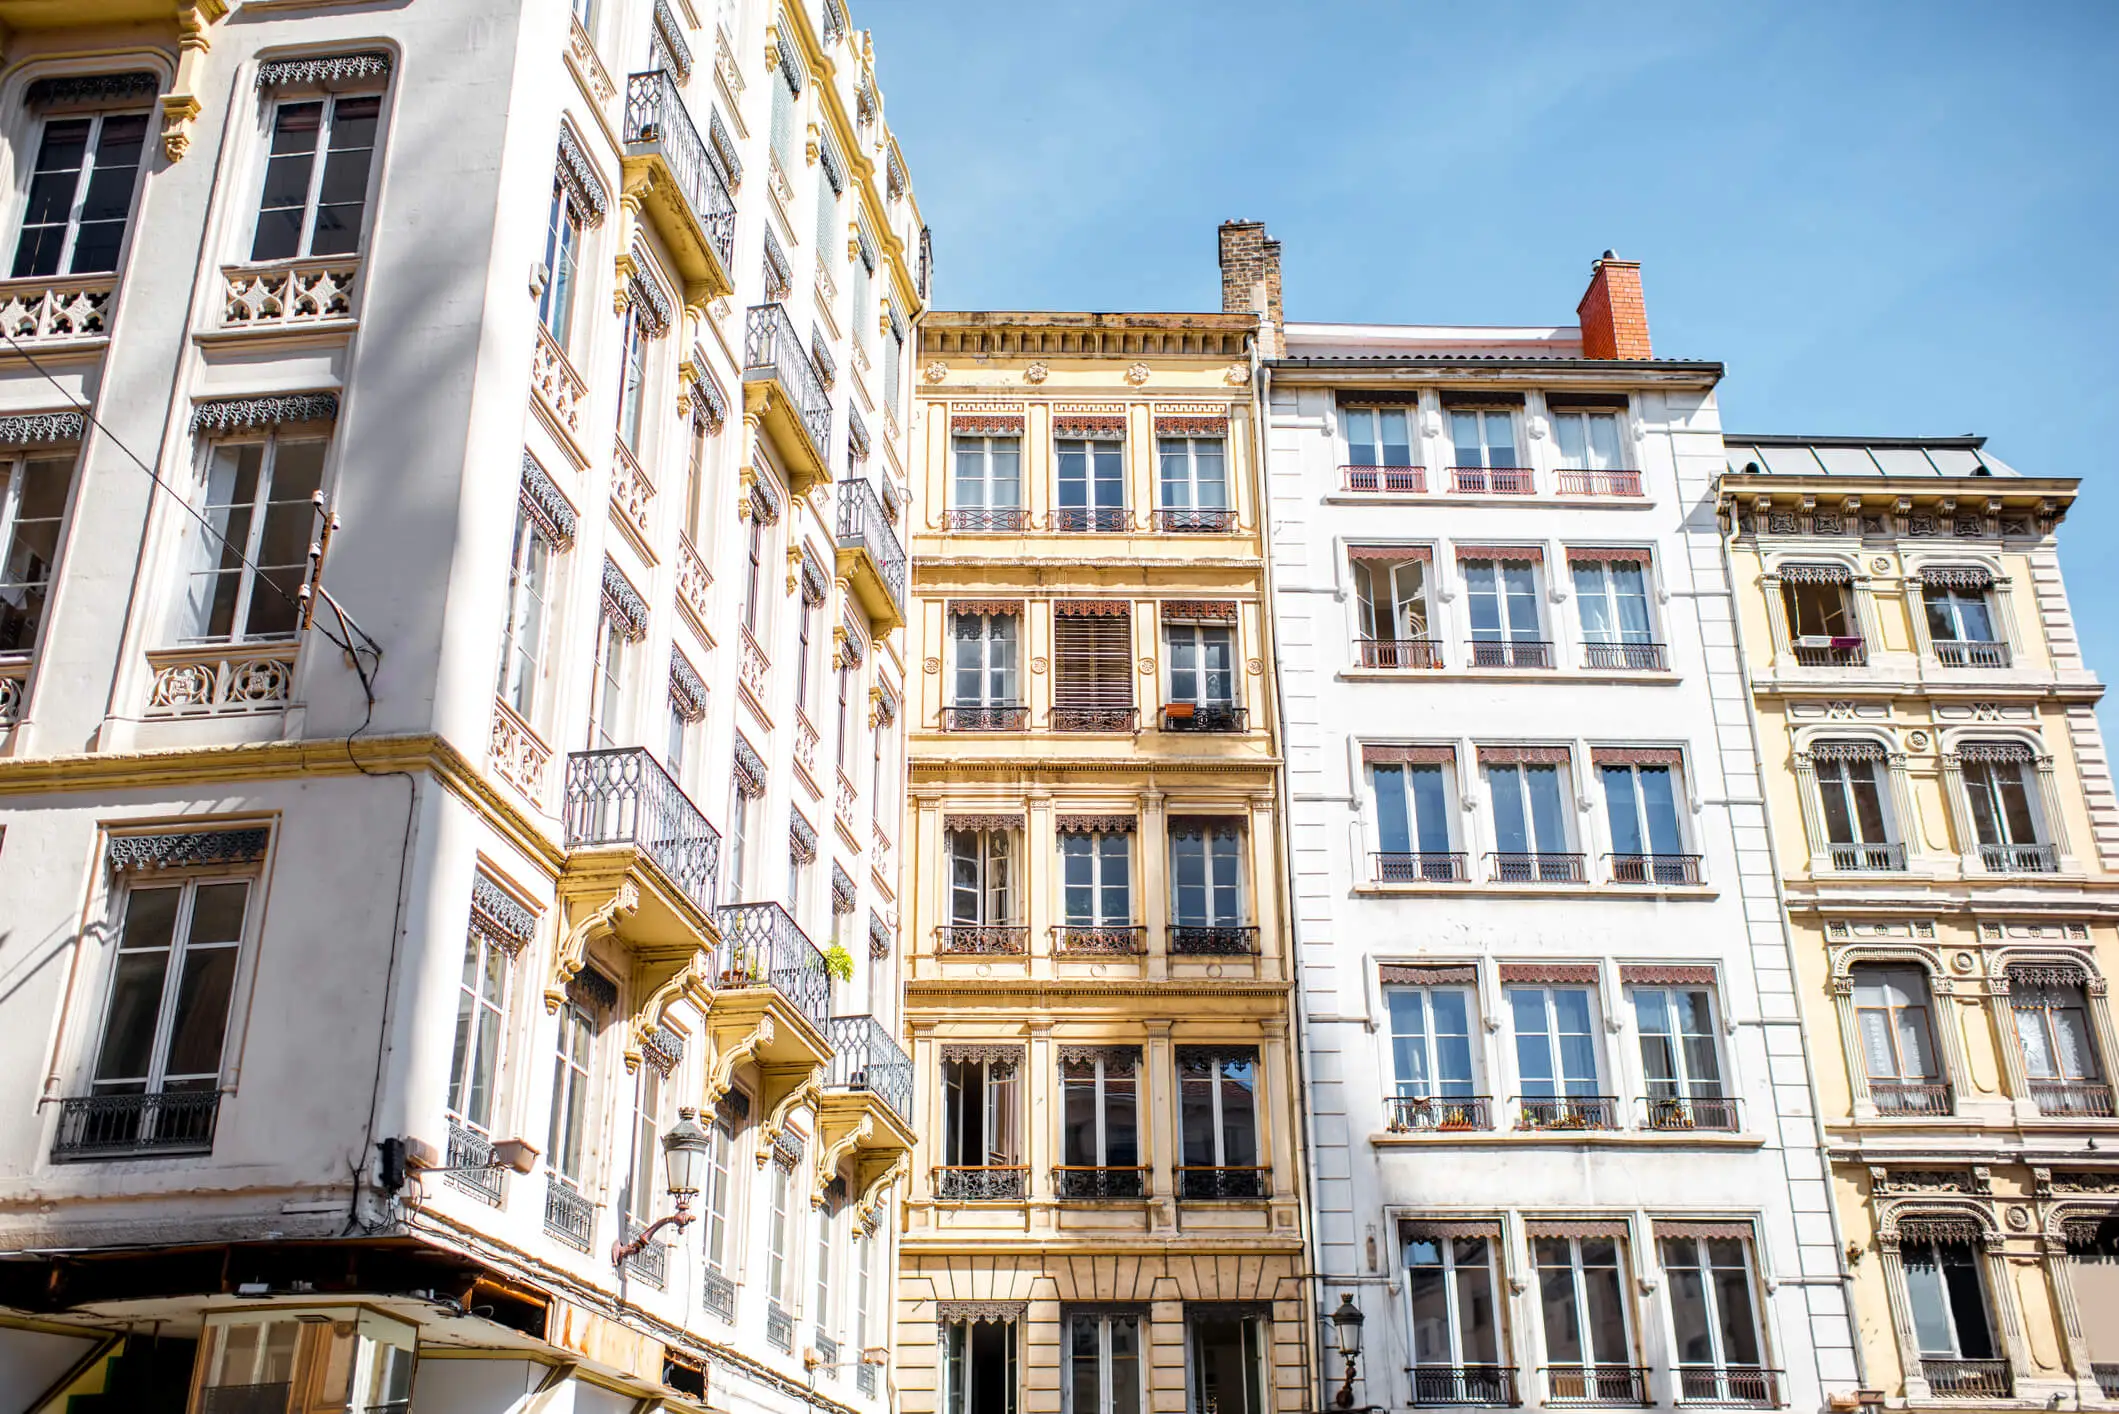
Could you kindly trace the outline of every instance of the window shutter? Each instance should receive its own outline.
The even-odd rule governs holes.
[[[1133,707],[1131,616],[1116,615],[1088,617],[1065,616],[1054,619],[1054,703],[1055,707],[1123,710]]]

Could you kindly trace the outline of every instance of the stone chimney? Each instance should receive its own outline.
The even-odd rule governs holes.
[[[1638,262],[1618,259],[1609,249],[1594,263],[1590,283],[1577,308],[1584,357],[1590,359],[1650,359],[1652,355]]]
[[[1222,286],[1222,312],[1261,315],[1260,350],[1267,358],[1278,357],[1282,350],[1282,303],[1281,242],[1267,238],[1264,222],[1226,221],[1219,227],[1219,258]]]

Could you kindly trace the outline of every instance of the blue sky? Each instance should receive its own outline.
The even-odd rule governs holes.
[[[1469,4],[855,0],[854,22],[875,31],[879,78],[937,248],[936,305],[947,308],[1215,309],[1215,226],[1228,217],[1262,218],[1284,243],[1286,308],[1292,319],[1570,324],[1592,259],[1607,246],[1640,261],[1657,353],[1724,361],[1724,424],[1732,430],[1987,435],[1994,452],[2027,474],[2083,477],[2085,498],[2062,529],[2063,560],[2092,666],[2109,679],[2119,666],[2119,556],[2102,552],[2119,530],[2119,349],[2119,4]]]

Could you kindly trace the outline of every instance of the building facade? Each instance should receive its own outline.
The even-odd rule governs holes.
[[[689,1408],[858,1411],[888,1408],[893,1202],[911,1145],[910,1070],[898,1037],[899,909],[910,336],[926,291],[925,237],[876,82],[872,47],[839,0],[602,0],[318,6],[259,0],[0,0],[9,272],[0,363],[0,1086],[0,1405],[37,1410],[489,1410]]]
[[[2110,1407],[2119,1401],[2119,1169],[2112,1079],[2119,1049],[2110,1014],[2119,810],[2094,710],[2103,688],[2083,664],[2054,538],[2079,489],[2075,480],[2018,474],[1974,437],[1934,439],[1730,436],[1719,505],[1808,1027],[1870,1390],[1893,1407]]]
[[[1149,1410],[1255,1414],[1307,1408],[1309,1355],[1281,842],[1272,635],[1265,592],[1265,528],[1252,405],[1254,314],[930,313],[921,329],[911,642],[907,1017],[917,1086],[914,1182],[906,1197],[898,1296],[900,1395],[906,1414],[1046,1414]]]
[[[1359,1360],[1328,1354],[1316,1398],[1342,1407],[1723,1405],[1815,1409],[1859,1384],[1787,939],[1779,911],[1711,511],[1723,453],[1715,397],[1720,364],[1652,357],[1637,265],[1606,255],[1595,266],[1574,327],[1450,328],[1289,323],[1264,377],[1275,633],[1278,637],[1319,1313],[1365,1316]]]

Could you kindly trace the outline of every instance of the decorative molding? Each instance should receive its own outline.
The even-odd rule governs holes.
[[[343,55],[269,61],[260,66],[255,81],[259,93],[294,86],[304,87],[342,85],[373,80],[386,80],[392,71],[394,58],[387,51],[368,51]]]
[[[614,561],[607,556],[604,562],[601,587],[603,608],[630,642],[638,642],[646,636],[649,612],[647,604]]]
[[[653,22],[655,33],[674,70],[678,83],[687,82],[694,67],[694,58],[684,36],[682,26],[667,0],[653,0]]]
[[[161,91],[161,78],[156,72],[144,70],[106,73],[55,75],[34,80],[25,91],[25,107],[38,110],[56,107],[116,105],[154,99]]]
[[[889,957],[893,939],[892,930],[879,913],[871,909],[869,925],[870,958],[878,960]]]
[[[797,809],[790,813],[790,852],[794,861],[805,864],[812,863],[818,858],[818,835],[816,829]]]
[[[1022,1063],[1024,1056],[1023,1047],[1019,1044],[944,1043],[939,1048],[941,1061],[947,1063],[985,1064],[1013,1069]]]
[[[831,888],[833,913],[840,915],[850,914],[856,911],[858,892],[855,882],[837,861],[833,863]]]
[[[1136,830],[1138,822],[1136,815],[1129,813],[1057,815],[1055,822],[1057,833],[1130,833]]]
[[[571,549],[578,530],[577,513],[555,481],[527,448],[523,453],[520,494],[522,508],[539,524],[556,549],[563,551]]]
[[[533,938],[539,917],[539,912],[520,901],[481,869],[474,876],[471,904],[470,929],[473,934],[495,944],[511,955],[519,953]]]
[[[647,257],[636,247],[631,258],[632,268],[626,275],[623,291],[643,331],[651,338],[659,338],[668,333],[675,321],[676,313],[669,296],[652,273]]]
[[[766,766],[761,756],[739,732],[734,740],[734,782],[737,790],[747,798],[757,798],[765,794]]]
[[[1161,601],[1159,608],[1161,620],[1166,623],[1235,623],[1238,618],[1238,603],[1233,600],[1207,600],[1177,599]]]
[[[671,704],[686,723],[695,723],[703,719],[707,712],[708,687],[679,648],[672,645],[669,694]]]
[[[233,827],[179,832],[111,835],[107,849],[108,868],[117,873],[254,864],[263,860],[271,835],[267,827]]]
[[[558,181],[582,211],[590,227],[600,225],[607,215],[610,207],[609,191],[571,126],[563,122],[559,131],[556,173]]]
[[[944,815],[943,826],[946,831],[971,831],[1016,830],[1023,828],[1025,819],[1021,814],[981,813],[958,813],[952,812]]]
[[[0,417],[0,446],[27,446],[80,441],[85,436],[87,421],[85,413],[77,410],[16,415]]]
[[[204,401],[195,407],[190,424],[192,434],[220,435],[291,423],[335,421],[339,411],[339,399],[335,393],[311,393]]]
[[[556,1014],[571,995],[574,981],[584,972],[588,946],[601,938],[615,936],[619,918],[632,916],[640,906],[639,888],[630,880],[624,880],[604,904],[585,910],[571,923],[554,952],[551,972],[543,995],[548,1014]]]

